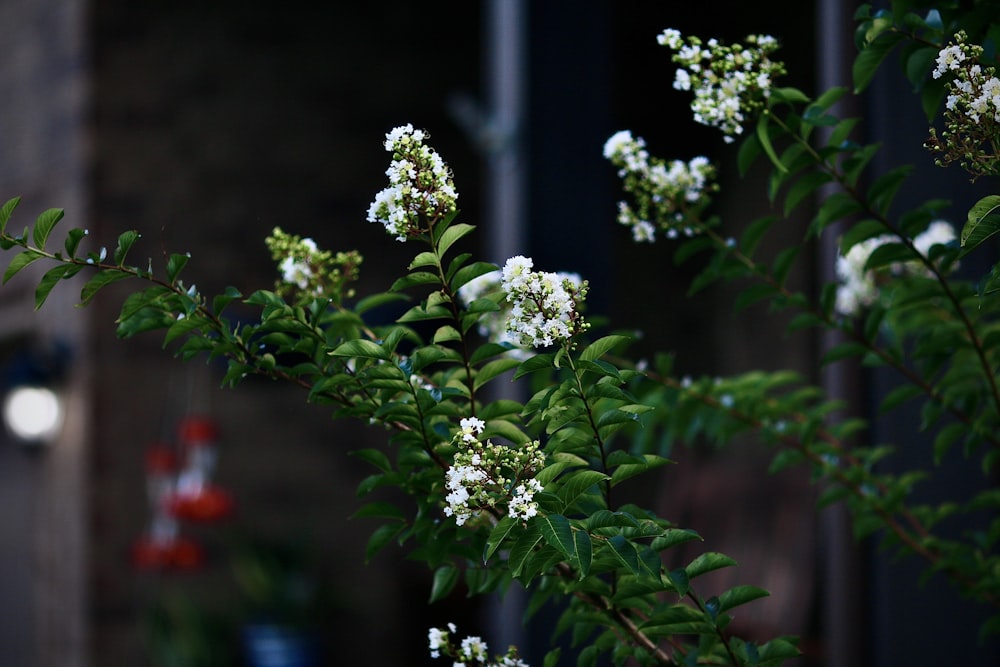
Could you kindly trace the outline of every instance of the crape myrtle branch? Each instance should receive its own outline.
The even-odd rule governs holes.
[[[866,504],[888,530],[905,546],[928,562],[932,569],[940,569],[945,555],[939,545],[944,541],[937,537],[905,506],[890,510],[878,503],[871,503],[872,498],[885,497],[891,492],[887,485],[869,470],[869,466],[851,453],[850,447],[822,425],[813,432],[815,438],[837,453],[835,459],[818,451],[798,437],[786,426],[780,429],[775,424],[745,412],[731,402],[721,400],[710,393],[698,391],[694,385],[646,369],[646,376],[653,381],[692,397],[708,407],[726,414],[750,429],[764,434],[782,447],[796,451],[826,478],[832,481]],[[944,567],[944,572],[968,591],[974,591],[979,581],[956,568]],[[993,606],[1000,606],[1000,598],[993,592],[982,592],[977,595],[985,602]],[[786,414],[785,419],[805,424],[811,421],[807,414]]]
[[[933,276],[951,307],[954,315],[958,318],[966,333],[967,338],[975,353],[990,389],[991,400],[996,411],[1000,413],[1000,389],[997,384],[995,374],[988,361],[983,343],[973,323],[940,267],[917,249],[911,239],[894,225],[881,210],[877,209],[869,199],[863,195],[838,163],[820,155],[808,141],[794,132],[776,114],[772,113],[768,116],[777,125],[812,157],[819,169],[831,176],[842,190],[861,207],[861,212],[879,224],[909,250],[915,260],[920,262],[928,273]],[[995,437],[990,439],[994,447],[1000,443]],[[929,396],[935,397],[932,387]]]

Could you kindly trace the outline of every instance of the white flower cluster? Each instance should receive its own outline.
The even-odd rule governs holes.
[[[507,301],[511,304],[506,321],[506,329],[520,346],[543,347],[568,341],[577,333],[588,328],[578,309],[585,299],[588,282],[579,280],[574,274],[562,274],[532,271],[533,263],[531,259],[518,255],[507,260],[501,272],[501,285]]]
[[[454,187],[450,170],[438,154],[423,142],[428,135],[422,130],[415,130],[411,124],[395,128],[386,134],[385,149],[392,154],[392,161],[385,174],[389,177],[389,186],[377,193],[368,210],[368,222],[381,222],[388,232],[400,241],[427,228],[430,222],[441,216],[455,211],[458,194]]]
[[[509,345],[511,349],[506,354],[514,358],[524,360],[530,356],[529,351],[522,346],[518,337],[508,330],[506,325],[510,310],[510,304],[504,298],[499,305],[500,310],[482,313],[477,326],[478,332],[482,337],[491,342]],[[458,291],[459,300],[466,307],[478,299],[487,298],[502,292],[502,270],[495,270],[480,276],[463,285]],[[577,273],[556,272],[557,278],[561,281],[565,280],[576,286],[582,285],[582,278]]]
[[[305,238],[300,241],[300,253],[290,254],[283,259],[279,266],[283,281],[304,290],[308,288],[314,275],[310,258],[318,252],[318,247],[312,238]]]
[[[980,176],[996,174],[1000,166],[1000,151],[996,139],[1000,126],[1000,83],[993,65],[980,65],[985,50],[982,46],[968,43],[965,31],[958,31],[952,42],[939,51],[932,76],[937,79],[947,77],[945,88],[947,96],[943,116],[943,128],[931,127],[924,145],[936,155],[935,163],[942,167],[957,162],[976,179]]]
[[[486,507],[494,508],[506,501],[508,515],[517,519],[527,520],[537,515],[538,507],[533,495],[542,490],[542,486],[533,476],[544,464],[544,455],[537,440],[517,449],[479,440],[485,428],[485,422],[475,417],[461,419],[459,430],[452,440],[458,448],[453,463],[445,473],[445,484],[447,489],[445,515],[455,518],[457,526],[463,525]]]
[[[875,303],[879,296],[879,283],[885,276],[885,272],[880,274],[873,270],[865,268],[871,254],[879,247],[896,239],[891,235],[883,235],[870,238],[852,246],[846,254],[838,257],[836,267],[838,286],[836,294],[835,309],[840,314],[850,317],[856,316],[864,309]],[[931,223],[926,230],[913,239],[913,247],[924,256],[928,257],[932,247],[936,245],[947,245],[956,239],[955,230],[949,222],[939,220]],[[916,275],[926,273],[923,265],[917,260],[891,264],[887,269],[889,275]]]
[[[496,657],[493,661],[489,661],[488,654],[488,647],[485,641],[479,636],[466,636],[457,646],[451,642],[451,636],[458,631],[454,623],[447,623],[447,630],[433,627],[428,630],[428,642],[431,658],[439,658],[443,654],[453,659],[453,667],[469,667],[473,665],[480,667],[528,667],[528,664],[519,658],[516,648],[511,645],[505,655]]]
[[[618,205],[618,222],[632,229],[633,239],[637,242],[654,242],[657,225],[663,228],[668,238],[675,238],[682,234],[690,236],[695,230],[685,223],[688,214],[708,203],[707,193],[714,188],[715,169],[705,156],[698,156],[687,162],[680,160],[664,161],[651,157],[646,149],[646,141],[641,137],[634,137],[629,130],[622,130],[611,136],[604,145],[604,157],[618,167],[618,174],[624,181],[624,189],[637,199],[634,207],[621,200]]]
[[[674,51],[673,61],[682,66],[676,72],[673,87],[678,90],[693,91],[694,97],[691,106],[696,122],[721,129],[725,142],[733,142],[734,136],[742,134],[745,121],[762,108],[771,91],[773,78],[785,73],[784,64],[770,59],[770,55],[779,47],[776,39],[766,35],[751,35],[746,38],[747,47],[737,44],[726,46],[713,39],[703,43],[698,37],[689,37],[685,40],[678,30],[666,29],[657,38],[658,42]]]
[[[524,483],[517,486],[508,505],[508,514],[513,518],[518,519],[527,520],[537,515],[537,504],[534,500],[534,494],[543,491],[543,486],[536,478],[530,478]]]
[[[948,110],[962,112],[976,124],[986,117],[1000,123],[1000,80],[994,74],[993,68],[985,69],[975,62],[981,54],[982,48],[975,45],[967,44],[960,35],[959,42],[943,48],[936,59],[936,66],[932,73],[933,78],[939,78],[949,72],[954,74],[955,78],[949,88],[945,106]]]

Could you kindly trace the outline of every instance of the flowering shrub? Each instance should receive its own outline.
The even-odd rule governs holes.
[[[35,291],[39,307],[60,279],[93,270],[80,295],[84,304],[114,280],[137,278],[145,285],[125,300],[118,323],[121,336],[159,329],[182,360],[206,355],[228,359],[225,385],[255,373],[302,386],[312,402],[330,406],[336,416],[383,425],[392,447],[353,452],[375,468],[359,489],[363,496],[386,485],[404,491],[408,505],[373,500],[359,514],[383,520],[367,544],[367,557],[395,540],[434,570],[431,602],[448,596],[461,581],[473,596],[505,590],[516,581],[530,588],[532,610],[553,599],[561,602],[557,630],[571,633],[583,666],[607,651],[618,663],[777,665],[800,654],[793,637],[748,640],[734,636],[733,611],[769,594],[753,584],[711,591],[702,576],[736,561],[709,548],[679,567],[665,566],[700,535],[642,506],[621,502],[620,488],[668,463],[650,443],[656,439],[729,441],[748,432],[775,446],[774,470],[802,464],[825,484],[820,503],[843,502],[852,510],[857,536],[878,534],[886,546],[923,562],[973,601],[996,611],[1000,601],[1000,496],[993,489],[920,505],[911,492],[934,469],[895,474],[879,469],[893,444],[867,442],[862,420],[833,418],[841,402],[791,372],[753,372],[733,377],[676,378],[665,355],[646,365],[628,360],[629,336],[592,328],[582,314],[589,282],[577,276],[537,270],[529,257],[512,257],[501,267],[475,260],[460,245],[474,228],[458,221],[452,174],[423,131],[406,124],[386,134],[389,185],[376,195],[367,215],[396,240],[419,246],[405,272],[385,293],[354,295],[360,255],[323,251],[315,242],[275,230],[267,240],[281,275],[277,287],[243,294],[232,288],[209,299],[181,280],[189,256],[173,254],[159,272],[128,263],[138,233],[124,232],[113,250],[80,251],[85,231],[72,229],[57,251],[48,242],[62,212],[49,210],[19,236],[6,231],[17,200],[0,207],[0,247],[15,251],[3,282],[37,260],[52,262]],[[776,81],[784,72],[773,37],[752,35],[740,46],[683,36],[668,28],[657,39],[674,53],[676,88],[692,91],[695,121],[719,128],[726,143],[742,138],[735,158],[741,171],[768,169],[774,215],[739,223],[737,236],[724,236],[711,210],[715,169],[706,159],[660,159],[627,129],[617,133],[603,147],[631,202],[620,203],[617,217],[640,243],[664,236],[678,260],[703,260],[692,289],[718,281],[738,281],[740,306],[767,299],[775,309],[792,312],[790,327],[837,332],[844,342],[826,352],[825,363],[852,358],[896,372],[903,382],[880,399],[883,412],[916,401],[937,462],[956,446],[994,475],[1000,450],[1000,313],[998,268],[968,281],[953,272],[962,258],[981,249],[1000,229],[1000,194],[975,203],[960,233],[939,218],[945,202],[933,198],[900,211],[895,195],[911,170],[907,164],[875,175],[868,168],[879,147],[854,141],[855,119],[839,119],[830,109],[849,91],[834,88],[815,97]],[[943,166],[956,161],[974,178],[997,172],[994,156],[998,99],[992,67],[976,44],[991,28],[953,8],[915,14],[899,1],[891,12],[859,9],[855,87],[860,93],[896,46],[931,116],[943,100],[945,129],[926,142]],[[805,243],[827,234],[840,221],[838,278],[812,291],[794,287],[787,278]],[[491,662],[484,642],[475,635],[456,643],[450,626],[428,630],[429,651],[461,665],[524,665],[514,648]],[[759,251],[761,238],[822,188],[829,189],[797,241],[771,257]],[[491,386],[514,379],[530,389],[526,401],[492,397]],[[236,300],[260,310],[259,322],[231,323],[225,309]],[[380,304],[405,301],[410,307],[392,324],[371,315]],[[976,530],[956,536],[944,529],[956,516],[979,522]],[[983,632],[1000,630],[1000,615],[994,615]],[[559,662],[558,647],[545,657],[546,666]]]

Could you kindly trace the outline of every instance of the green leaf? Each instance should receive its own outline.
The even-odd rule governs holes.
[[[349,455],[360,459],[367,462],[382,471],[387,473],[392,471],[391,463],[385,453],[380,450],[372,448],[364,448],[366,449],[357,450],[350,452]]]
[[[423,251],[418,254],[410,264],[408,267],[409,270],[426,266],[438,267],[438,256],[432,252],[428,251]]]
[[[573,531],[566,516],[558,514],[551,514],[537,516],[534,521],[538,526],[542,535],[547,543],[561,552],[565,558],[573,560],[576,556],[576,543],[573,536]]]
[[[5,233],[6,226],[14,210],[21,201],[20,196],[7,200],[0,209],[0,234]]]
[[[592,563],[592,552],[593,550],[592,541],[588,533],[582,530],[573,531],[574,547],[574,565],[578,568],[581,580],[589,574]]]
[[[174,253],[169,256],[167,263],[167,281],[172,285],[175,283],[181,271],[185,266],[191,257],[187,254]]]
[[[714,552],[707,552],[697,557],[684,569],[689,579],[693,579],[698,576],[721,568],[734,567],[738,564],[730,557],[720,553]]]
[[[739,149],[737,157],[737,162],[739,173],[741,177],[745,176],[754,161],[760,153],[760,143],[755,134],[747,134]]]
[[[359,299],[354,308],[355,313],[361,315],[369,311],[387,304],[410,300],[408,296],[400,293],[387,292],[385,293],[378,293]]]
[[[462,337],[460,332],[451,325],[443,325],[436,330],[432,339],[432,342],[436,344],[449,341],[460,341]]]
[[[80,242],[87,234],[86,230],[74,228],[69,231],[64,243],[65,248],[67,252],[68,257],[73,258],[76,256],[76,252]]]
[[[496,266],[487,262],[474,262],[457,270],[451,278],[450,283],[451,289],[457,292],[464,285],[478,277],[492,272],[496,270]]]
[[[735,607],[745,604],[754,600],[769,596],[771,594],[767,590],[753,586],[747,585],[740,585],[726,591],[719,596],[719,611],[724,612]]]
[[[881,63],[891,50],[903,39],[905,35],[894,33],[884,33],[862,49],[856,58],[852,68],[852,72],[855,94],[860,94],[870,83]]]
[[[769,113],[766,111],[760,115],[756,128],[756,135],[761,146],[765,153],[779,172],[783,173],[787,173],[788,169],[779,159],[772,145],[769,133]]]
[[[163,346],[165,347],[178,337],[191,332],[196,332],[207,324],[208,320],[202,317],[191,316],[178,319],[169,327],[164,337]],[[204,336],[206,334],[195,334]]]
[[[494,527],[487,539],[483,555],[483,562],[486,563],[509,536],[514,527],[519,526],[519,522],[509,516],[504,516]]]
[[[639,575],[641,574],[638,557],[635,546],[622,535],[615,535],[608,539],[607,543],[616,557],[632,574]]]
[[[401,510],[392,503],[384,501],[377,501],[363,505],[358,511],[352,513],[351,518],[374,518],[387,519],[401,521],[405,520],[405,516]]]
[[[566,480],[558,490],[557,494],[567,510],[572,507],[575,502],[595,485],[610,478],[603,473],[595,470],[580,470],[571,472],[566,475]]]
[[[889,242],[878,246],[870,255],[865,264],[865,270],[875,269],[898,262],[905,262],[914,259],[914,255],[911,249],[900,243]]]
[[[81,305],[87,305],[101,289],[112,283],[132,277],[130,274],[124,272],[112,270],[103,270],[96,274],[85,283],[81,291]]]
[[[50,233],[54,226],[62,219],[64,212],[62,209],[53,208],[45,211],[40,214],[36,220],[35,226],[33,230],[33,238],[35,246],[39,249],[43,249]]]
[[[899,188],[913,170],[915,165],[902,165],[880,176],[869,189],[867,195],[870,202],[881,215],[886,215]]]
[[[35,310],[40,309],[51,291],[58,282],[64,278],[70,277],[79,271],[81,267],[79,265],[63,264],[55,267],[46,272],[40,280],[35,292]]]
[[[520,361],[513,358],[500,358],[487,363],[477,370],[474,382],[474,388],[477,390],[489,381],[506,372],[520,365]]]
[[[33,262],[45,256],[33,250],[25,250],[13,258],[9,264],[3,276],[1,284],[5,284],[15,275],[24,268]]]
[[[365,554],[365,559],[367,563],[403,530],[404,526],[403,522],[393,522],[395,523],[383,525],[376,529],[370,537],[366,545]]]
[[[473,231],[476,226],[462,223],[457,223],[450,226],[442,233],[437,246],[437,251],[442,258],[447,251],[455,242]]]
[[[453,563],[448,563],[439,567],[435,572],[433,578],[430,596],[428,602],[430,604],[445,598],[454,588],[459,578],[460,571]]]
[[[589,345],[580,355],[580,359],[584,361],[592,361],[598,359],[611,349],[620,344],[631,340],[630,336],[620,335],[609,335],[598,339]]]
[[[370,358],[382,360],[388,360],[390,356],[389,352],[381,345],[372,341],[361,339],[356,339],[343,343],[328,353],[332,356],[338,356],[360,358]]]
[[[551,370],[553,367],[553,354],[540,354],[527,359],[520,363],[517,370],[514,375],[514,379],[518,379],[526,375],[543,370]]]
[[[960,236],[960,241],[963,256],[975,249],[1000,230],[1000,195],[990,195],[981,199],[969,210],[966,222]]]
[[[820,186],[830,181],[832,177],[826,173],[817,171],[808,173],[799,178],[789,190],[785,198],[784,215],[787,216],[807,197],[812,196]]]
[[[523,573],[526,566],[530,561],[536,546],[543,541],[543,537],[534,522],[530,522],[528,528],[515,542],[511,548],[508,559],[508,566],[513,577],[518,577]]]
[[[124,264],[128,252],[140,236],[137,231],[131,230],[122,233],[118,238],[117,246],[113,254],[114,262],[120,266]]]
[[[802,104],[807,103],[811,100],[805,93],[798,89],[793,87],[775,87],[771,93],[771,99],[776,102],[782,102],[792,104]]]

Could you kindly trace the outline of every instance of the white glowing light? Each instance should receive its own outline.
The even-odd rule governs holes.
[[[5,396],[3,404],[3,420],[12,434],[19,439],[26,441],[43,441],[52,438],[60,428],[63,417],[61,404],[56,393],[47,388],[23,386],[12,390]]]

